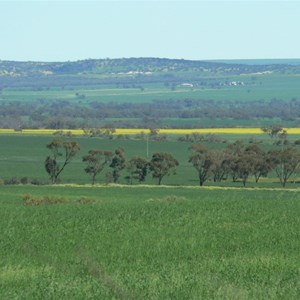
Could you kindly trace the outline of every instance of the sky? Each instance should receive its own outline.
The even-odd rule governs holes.
[[[238,1],[157,1],[153,0],[143,1],[43,1],[0,1],[0,60],[35,61],[72,61],[93,58],[151,57],[188,59],[197,60],[228,59],[251,59],[300,58],[300,40],[299,36],[300,22],[299,14],[300,10],[300,1],[259,1],[255,0],[249,1],[242,0]]]

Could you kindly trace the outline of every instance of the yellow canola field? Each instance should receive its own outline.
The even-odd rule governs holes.
[[[200,129],[163,129],[159,130],[159,134],[175,134],[182,135],[195,133],[204,134],[249,134],[263,134],[260,128],[202,128]],[[7,129],[0,129],[0,134],[17,134],[40,135],[52,135],[59,130],[49,129],[25,129],[21,130]],[[117,135],[131,135],[143,133],[145,134],[149,133],[149,130],[140,128],[139,129],[133,128],[129,128],[125,129],[117,128],[114,134]],[[70,132],[74,135],[84,135],[84,131],[81,129],[73,129],[71,130],[65,129],[60,130],[65,133]],[[293,135],[300,134],[300,128],[285,128],[287,131],[287,133]]]

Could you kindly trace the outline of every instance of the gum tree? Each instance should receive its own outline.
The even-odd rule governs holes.
[[[112,176],[114,183],[118,182],[119,176],[120,178],[120,173],[126,166],[126,160],[124,154],[125,150],[123,148],[119,147],[119,148],[115,150],[114,154],[111,161],[110,166],[112,169]]]
[[[82,161],[86,163],[87,165],[85,169],[84,169],[86,173],[91,175],[92,177],[92,182],[93,186],[95,184],[96,176],[104,169],[105,165],[106,165],[111,162],[112,156],[112,152],[110,151],[99,149],[93,149],[95,150],[90,150],[87,155],[83,156]]]
[[[163,152],[160,152],[153,154],[152,158],[149,164],[149,168],[152,173],[153,178],[158,178],[158,185],[160,185],[163,178],[163,177],[168,176],[172,174],[176,174],[176,168],[179,164],[179,162],[169,153]]]
[[[296,149],[289,147],[289,148],[278,150],[274,150],[269,152],[270,158],[273,165],[273,168],[283,187],[285,187],[288,180],[297,170],[300,163],[300,155],[297,151]]]
[[[131,158],[128,162],[126,167],[130,175],[129,177],[131,182],[132,182],[132,179],[138,180],[139,183],[144,182],[146,178],[148,171],[149,162],[144,158],[136,156],[136,157]]]
[[[213,165],[214,165],[213,157],[210,152],[207,148],[199,144],[195,144],[190,147],[191,153],[190,157],[189,158],[189,162],[193,165],[197,172],[199,180],[199,186],[203,186],[204,182],[208,179],[211,173]]]
[[[60,175],[65,168],[72,160],[76,154],[80,151],[80,147],[78,143],[74,141],[64,141],[60,139],[54,139],[45,146],[51,151],[51,155],[47,156],[44,163],[46,171],[49,175],[52,183],[53,184],[57,183]]]

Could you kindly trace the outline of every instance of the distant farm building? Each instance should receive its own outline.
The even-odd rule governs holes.
[[[181,86],[186,87],[192,87],[190,88],[194,87],[194,85],[190,83],[182,83]]]

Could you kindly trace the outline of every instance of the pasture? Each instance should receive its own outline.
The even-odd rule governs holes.
[[[157,152],[166,152],[171,154],[179,161],[179,165],[176,169],[176,174],[164,177],[162,183],[165,185],[172,185],[193,186],[199,184],[197,173],[193,167],[188,161],[190,153],[189,149],[191,142],[181,142],[177,140],[179,134],[169,134],[167,141],[155,141],[144,139],[138,139],[134,138],[134,130],[118,129],[119,133],[127,134],[131,132],[130,139],[118,138],[116,136],[112,139],[105,138],[81,136],[79,130],[74,132],[79,135],[63,138],[78,142],[81,148],[72,161],[63,172],[61,176],[61,183],[91,184],[91,177],[83,171],[86,165],[82,162],[82,157],[87,154],[90,149],[101,149],[113,151],[119,147],[124,148],[126,161],[136,156],[143,157],[150,160],[153,154]],[[39,130],[35,131],[29,130],[22,133],[17,132],[7,133],[6,130],[1,130],[0,139],[0,180],[8,180],[6,179],[27,177],[29,181],[37,179],[39,181],[49,183],[49,178],[44,165],[45,158],[51,153],[45,146],[56,137],[52,133],[53,130]],[[256,134],[261,131],[257,128],[239,129],[234,128],[230,129],[213,129],[214,132],[218,132],[216,141],[205,141],[200,143],[211,149],[223,149],[229,144],[239,140],[246,142],[251,141],[257,141],[265,150],[273,148],[273,140],[265,134]],[[259,183],[255,183],[254,178],[250,177],[246,186],[253,187],[280,187],[279,181],[275,174],[271,173],[268,178],[261,178]],[[228,180],[220,182],[207,181],[205,185],[213,185],[241,187],[242,182],[234,182]],[[108,183],[106,175],[111,170],[107,165],[97,178],[96,184],[104,184]],[[291,143],[299,137],[297,128],[292,128],[287,131],[290,132],[289,139]],[[298,182],[298,175],[294,174],[290,180],[287,187],[294,188],[299,186],[293,182]],[[122,185],[128,183],[126,179],[128,172],[124,168],[119,181]],[[149,174],[146,179],[145,184],[156,185],[158,181]],[[167,133],[173,132],[182,133],[191,131],[177,130],[166,130]],[[204,133],[208,132],[204,129],[199,131]],[[221,132],[229,132],[226,134]]]
[[[0,201],[1,206],[0,275],[0,299],[7,299],[163,299],[298,299],[300,295],[300,261],[299,250],[300,244],[299,227],[300,199],[299,192],[286,190],[216,189],[209,188],[105,187],[99,188],[55,186],[34,187],[30,186],[1,186]],[[22,195],[29,193],[35,197],[50,195],[64,196],[69,202],[64,204],[31,206],[23,206]],[[84,196],[91,200],[86,204],[81,204],[76,200]]]
[[[252,176],[243,189],[241,181],[205,182],[205,186],[200,188],[197,173],[188,161],[190,142],[177,140],[179,134],[189,134],[196,131],[159,131],[169,135],[167,140],[157,141],[135,138],[134,134],[141,133],[118,130],[112,139],[82,136],[82,131],[72,131],[76,136],[63,138],[80,143],[80,151],[62,173],[60,185],[50,185],[44,162],[50,153],[46,146],[54,137],[53,130],[19,130],[33,121],[50,117],[44,109],[53,103],[52,117],[58,116],[62,104],[69,108],[61,117],[72,116],[72,104],[78,105],[80,111],[97,104],[144,104],[162,101],[187,100],[213,100],[231,107],[238,103],[261,102],[271,103],[274,99],[292,102],[298,101],[300,93],[299,75],[290,73],[273,73],[269,71],[244,75],[196,74],[194,87],[182,86],[185,72],[178,83],[174,77],[168,81],[145,82],[125,86],[120,83],[93,86],[37,85],[27,88],[3,88],[0,92],[0,101],[6,108],[2,114],[4,127],[16,128],[17,130],[0,130],[0,299],[213,299],[300,299],[300,293],[300,194],[298,174],[293,175],[286,187],[282,188],[274,172],[256,184]],[[180,162],[175,174],[162,179],[163,186],[157,187],[157,180],[148,175],[145,184],[130,185],[123,170],[118,185],[107,184],[108,165],[97,178],[95,187],[91,185],[91,178],[85,173],[82,158],[90,149],[101,149],[113,151],[119,147],[124,147],[126,160],[138,155],[149,160],[155,152],[169,152]],[[286,145],[274,146],[274,141],[258,129],[263,125],[284,122],[284,126],[298,127],[298,117],[282,116],[242,118],[239,113],[234,117],[177,117],[172,115],[153,121],[168,127],[209,127],[242,126],[259,128],[201,129],[200,134],[215,133],[211,140],[201,143],[211,149],[222,149],[237,140],[258,143],[265,151],[275,147],[282,150]],[[125,114],[119,118],[112,115],[96,117],[98,127],[130,120],[135,126],[144,118]],[[293,142],[299,139],[299,128],[288,130],[288,142],[296,148]],[[4,184],[6,180],[24,177],[35,184]],[[89,114],[73,118],[77,123],[65,128],[80,128],[81,121],[91,118]],[[33,116],[21,110],[21,104],[30,107],[40,106]],[[61,128],[55,122],[53,127],[41,123],[35,128]],[[239,85],[231,85],[232,81],[239,81]],[[192,78],[187,71],[186,78]]]
[[[82,161],[82,156],[86,155],[90,149],[101,149],[113,151],[119,147],[125,148],[125,156],[127,160],[135,156],[147,158],[147,147],[148,149],[148,159],[151,159],[152,155],[157,152],[167,152],[172,154],[179,162],[176,173],[177,174],[164,177],[162,183],[166,185],[184,185],[191,186],[199,184],[197,173],[188,160],[190,154],[189,149],[192,143],[176,141],[178,136],[174,135],[165,141],[150,141],[138,139],[120,139],[94,138],[81,136],[77,136],[64,139],[70,139],[78,142],[81,148],[80,151],[62,173],[61,178],[61,183],[66,183],[87,184],[91,183],[91,177],[84,172],[85,165]],[[46,158],[50,153],[46,146],[55,136],[47,134],[35,135],[29,134],[0,134],[0,179],[4,180],[15,177],[19,178],[26,177],[30,180],[37,179],[43,182],[49,182],[48,175],[45,170],[44,162]],[[219,134],[220,141],[212,142],[203,142],[202,144],[212,149],[223,149],[229,144],[239,139],[246,142],[252,139],[263,142],[263,148],[268,149],[271,147],[273,142],[270,138],[263,134],[254,135],[240,134]],[[260,187],[280,187],[279,181],[273,173],[269,178],[262,178],[257,185],[252,177],[248,180],[247,186]],[[205,185],[220,185],[241,187],[242,182],[232,182],[228,180],[223,182],[215,183],[211,181],[206,182]],[[97,178],[97,184],[107,184],[106,175],[110,170],[107,165]],[[156,185],[158,181],[148,174],[145,184]],[[121,174],[120,183],[125,184],[127,172],[124,169]],[[299,185],[289,182],[288,186],[293,188]],[[290,135],[291,139],[298,139],[298,134]],[[299,180],[293,176],[292,181]]]
[[[152,84],[144,83],[142,91],[139,87],[133,88],[132,87],[126,88],[118,87],[115,85],[82,86],[58,88],[56,87],[38,90],[29,88],[11,88],[3,89],[0,94],[0,101],[19,101],[24,102],[41,101],[64,100],[84,105],[93,101],[109,103],[109,102],[122,103],[145,103],[160,100],[200,99],[228,100],[239,101],[257,101],[264,100],[269,101],[273,99],[291,100],[293,98],[298,98],[300,93],[299,76],[291,74],[289,75],[285,74],[281,75],[277,74],[252,74],[235,76],[217,77],[215,79],[222,82],[239,81],[246,83],[242,86],[230,86],[226,85],[222,86],[196,86],[192,88],[181,86],[179,82],[175,89],[171,89],[163,84]],[[210,78],[202,78],[206,80]]]

